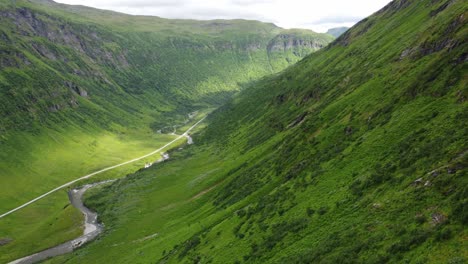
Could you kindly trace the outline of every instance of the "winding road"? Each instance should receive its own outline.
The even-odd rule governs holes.
[[[180,139],[184,137],[189,137],[188,133],[192,130],[206,118],[206,116],[197,122],[181,135],[176,138],[162,147],[152,152],[140,157],[106,168],[100,170],[84,176],[69,182],[58,187],[30,201],[7,212],[0,215],[0,219],[31,204],[36,202],[41,199],[61,189],[69,186],[79,181],[90,178],[98,174],[132,163],[148,157],[160,152],[167,147],[171,145]]]

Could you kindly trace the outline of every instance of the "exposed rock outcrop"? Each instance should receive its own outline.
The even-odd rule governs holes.
[[[88,92],[84,89],[78,86],[74,83],[69,81],[64,82],[65,86],[69,88],[75,92],[82,97],[88,97]]]
[[[65,46],[88,56],[93,61],[102,61],[124,68],[129,65],[124,51],[117,49],[111,51],[103,47],[95,41],[104,42],[112,42],[111,40],[107,40],[91,27],[85,29],[81,28],[77,30],[74,25],[51,16],[35,11],[34,12],[27,8],[19,8],[14,10],[0,13],[0,17],[8,18],[9,21],[15,25],[17,32],[24,36],[35,37],[42,37],[53,43]],[[39,43],[34,42],[30,45],[42,56],[52,60],[56,60],[58,56],[55,51]],[[63,61],[67,58],[61,58]]]
[[[293,34],[280,34],[270,41],[267,47],[268,52],[277,52],[281,51],[282,52],[295,49],[293,48],[308,48],[313,50],[317,50],[324,47],[326,44],[319,43],[313,40],[305,40]]]

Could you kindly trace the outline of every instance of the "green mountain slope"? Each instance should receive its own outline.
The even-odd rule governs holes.
[[[310,31],[281,29],[272,24],[243,20],[216,20],[210,21],[172,20],[155,17],[133,16],[79,6],[67,6],[50,1],[0,0],[0,150],[0,212],[4,213],[62,184],[92,172],[151,152],[175,137],[170,135],[155,133],[160,130],[166,134],[172,126],[183,124],[189,113],[198,112],[197,118],[221,104],[251,81],[281,70],[332,41],[332,37]],[[0,237],[15,241],[0,248],[0,259],[17,257],[55,244],[79,234],[80,222],[73,219],[79,214],[70,207],[63,209],[67,194],[63,191],[50,198],[0,221]],[[101,176],[105,178],[121,177],[140,168],[145,161],[126,167]],[[33,240],[42,241],[37,243],[24,242]]]
[[[90,111],[118,123],[152,109],[152,114],[170,111],[203,103],[218,103],[229,91],[238,90],[241,84],[263,75],[281,70],[285,65],[296,61],[305,55],[322,47],[333,39],[326,35],[306,32],[285,31],[273,25],[252,21],[210,21],[170,20],[153,17],[138,17],[81,7],[62,6],[54,3],[34,4],[24,1],[15,1],[2,7],[2,117],[2,128],[7,130],[12,128],[31,129],[31,122],[41,122],[44,118],[49,121],[51,113],[65,113],[69,109],[89,117]],[[284,49],[272,49],[267,47],[284,44]],[[308,47],[295,43],[296,39],[302,40]],[[135,103],[144,106],[135,110]],[[106,119],[102,126],[109,124]]]
[[[0,21],[1,25],[0,118],[0,144],[5,151],[0,154],[0,171],[12,171],[0,176],[0,181],[8,177],[17,181],[19,177],[32,178],[23,171],[12,170],[11,164],[20,164],[24,168],[37,159],[30,154],[44,155],[34,146],[42,144],[53,144],[55,140],[65,142],[71,137],[80,138],[76,134],[88,135],[102,131],[124,134],[129,131],[142,130],[147,134],[178,122],[183,121],[188,113],[200,109],[217,106],[246,83],[265,75],[279,71],[311,52],[324,46],[333,39],[326,35],[307,31],[284,30],[273,25],[252,21],[208,21],[170,20],[153,17],[132,16],[82,7],[72,7],[47,1],[35,3],[27,1],[2,1]],[[49,173],[38,172],[35,177],[43,177]],[[85,139],[84,145],[92,143]]]
[[[196,145],[174,153],[173,159],[159,166],[136,173],[109,186],[88,194],[87,204],[97,210],[106,226],[105,234],[98,240],[72,254],[54,259],[48,263],[120,262],[161,263],[461,263],[467,262],[467,176],[468,122],[466,70],[468,29],[466,25],[468,6],[465,1],[396,0],[377,13],[359,23],[327,48],[309,56],[279,75],[259,81],[213,114],[206,129],[195,136]]]

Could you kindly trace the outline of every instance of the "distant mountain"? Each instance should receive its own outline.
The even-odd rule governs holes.
[[[337,28],[332,28],[327,31],[327,34],[334,36],[336,38],[337,38],[349,29],[348,27],[339,27]]]
[[[468,89],[467,82],[468,42],[467,3],[463,0],[395,0],[373,15],[363,20],[345,33],[335,42],[283,71],[247,87],[240,94],[209,116],[206,129],[193,136],[195,144],[170,154],[172,160],[122,179],[89,197],[86,203],[97,211],[107,230],[100,239],[75,253],[58,259],[54,263],[396,263],[466,263],[468,259],[467,248],[468,200]]]
[[[83,113],[106,116],[116,122],[130,118],[126,110],[137,104],[157,114],[164,107],[164,112],[187,108],[202,102],[210,104],[224,100],[226,93],[238,90],[240,84],[283,69],[306,55],[327,45],[333,39],[325,34],[319,34],[309,30],[296,31],[279,28],[272,24],[243,20],[215,20],[211,21],[175,20],[144,16],[133,16],[85,7],[57,4],[51,1],[2,1],[0,8],[2,26],[0,30],[1,60],[0,83],[3,90],[0,94],[0,114],[4,117],[0,122],[3,131],[16,128],[32,130],[55,118],[69,118],[77,113]],[[38,81],[37,76],[49,76]]]

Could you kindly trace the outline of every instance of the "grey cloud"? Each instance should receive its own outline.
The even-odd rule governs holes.
[[[363,19],[363,17],[351,16],[347,16],[343,15],[343,16],[338,15],[334,15],[332,16],[328,16],[318,19],[312,21],[311,24],[322,24],[341,23],[354,23],[359,21]]]
[[[148,8],[167,7],[181,7],[185,6],[187,1],[185,0],[120,0],[114,2],[114,5],[118,7],[122,7],[141,8]]]
[[[246,3],[249,1],[243,0],[231,0],[239,2],[239,6],[231,3],[222,7],[199,5],[195,2],[188,0],[119,0],[113,3],[114,7],[115,7],[122,11],[129,10],[133,13],[137,13],[151,15],[156,15],[171,18],[182,18],[208,20],[211,19],[235,19],[239,18],[248,19],[260,20],[264,19],[263,15],[250,11],[246,6],[242,6],[241,1]],[[249,2],[270,2],[276,0],[254,0]]]
[[[188,18],[204,20],[217,19],[237,19],[241,18],[243,19],[264,20],[263,16],[244,10],[240,10],[236,8],[227,9],[221,8],[194,7],[193,7],[188,10],[181,9],[167,8],[161,8],[158,13],[163,13],[167,16],[171,17]]]
[[[277,0],[232,0],[228,2],[230,3],[230,4],[242,6],[252,5],[259,4],[273,4],[277,2]]]
[[[354,9],[348,10],[336,9],[330,8],[330,4],[336,0],[325,0],[325,4],[312,4],[313,0],[226,0],[213,2],[216,0],[164,0],[93,0],[94,6],[99,8],[105,8],[131,14],[152,15],[169,18],[179,18],[204,20],[219,19],[236,19],[240,18],[270,22],[283,27],[301,27],[321,30],[330,25],[351,25],[361,20],[366,15],[358,16],[361,12],[357,12],[359,5]],[[295,15],[295,7],[301,11],[305,8],[312,8],[317,9],[312,11],[316,11],[322,8],[329,11],[319,12],[310,12],[310,15],[306,12],[299,12]],[[75,3],[80,2],[92,2],[89,0],[55,0],[61,2]],[[290,8],[285,8],[288,10],[281,10],[281,6],[291,1]],[[383,2],[387,2],[391,0],[378,0]]]

